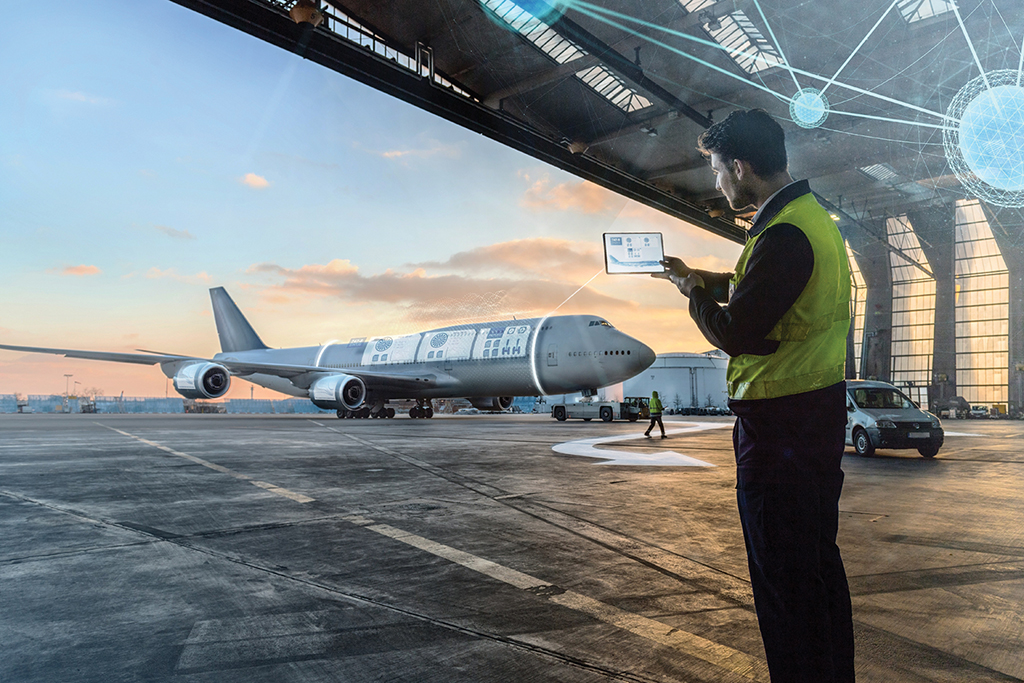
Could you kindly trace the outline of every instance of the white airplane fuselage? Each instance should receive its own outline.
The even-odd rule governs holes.
[[[377,372],[432,376],[437,379],[419,388],[367,385],[367,403],[377,400],[483,396],[514,396],[560,394],[607,386],[632,377],[648,367],[656,359],[653,350],[596,316],[574,315],[453,326],[407,335],[377,337],[305,347],[240,351],[216,354],[213,360],[310,366],[353,375]],[[261,386],[290,395],[308,397],[310,391],[285,377],[256,373],[241,377]]]

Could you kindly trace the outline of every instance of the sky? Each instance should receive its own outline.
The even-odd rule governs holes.
[[[671,284],[645,276],[603,274],[602,232],[663,232],[667,252],[707,270],[731,271],[741,247],[597,186],[166,0],[53,0],[44,23],[37,12],[8,13],[0,26],[0,242],[0,344],[114,351],[152,350],[208,357],[219,351],[208,289],[224,285],[269,347],[285,347],[420,331],[448,324],[560,313],[598,315],[660,352],[710,350],[686,312],[686,301]],[[0,394],[45,394],[96,390],[108,396],[165,396],[168,382],[158,368],[0,351]],[[236,378],[227,397],[283,397]]]

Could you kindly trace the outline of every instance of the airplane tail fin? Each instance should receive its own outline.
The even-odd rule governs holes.
[[[212,303],[217,330],[223,352],[234,352],[268,348],[262,341],[225,289],[220,287],[210,289]]]

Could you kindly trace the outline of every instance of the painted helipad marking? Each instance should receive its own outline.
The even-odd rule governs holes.
[[[101,426],[173,455],[177,456],[208,468],[228,475],[234,478],[248,482],[271,493],[302,503],[313,502],[315,499],[266,482],[256,480],[247,475],[236,472],[228,468],[192,455],[175,450],[163,445],[100,423],[94,423]]]
[[[689,632],[683,631],[656,620],[629,612],[571,590],[564,590],[554,584],[474,555],[359,515],[342,517],[347,521],[389,538],[396,540],[543,598],[654,642],[670,647],[691,656],[755,681],[769,681],[768,672],[764,660]]]
[[[685,466],[704,467],[713,467],[716,465],[673,451],[662,451],[655,453],[646,453],[630,452],[608,449],[598,449],[594,447],[600,444],[643,439],[642,435],[631,433],[623,435],[601,437],[571,441],[555,445],[551,448],[559,453],[603,459],[604,461],[596,464],[605,465]],[[675,435],[691,433],[712,429],[731,427],[731,423],[691,423],[686,428],[666,430],[666,435]]]

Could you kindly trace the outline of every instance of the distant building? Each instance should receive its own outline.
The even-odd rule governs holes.
[[[657,390],[665,409],[701,408],[713,406],[724,411],[727,407],[726,369],[728,358],[722,351],[715,350],[704,353],[687,353],[681,352],[660,354],[649,368],[625,382],[599,389],[594,400],[620,401],[627,397],[650,397],[652,390]],[[537,412],[546,412],[546,406],[555,403],[570,403],[580,400],[581,396],[579,392],[571,394],[544,397],[544,403],[537,406]],[[530,412],[534,407],[523,405],[524,412]]]
[[[665,409],[696,408],[713,406],[720,409],[727,408],[726,368],[728,359],[724,353],[716,350],[705,353],[671,353],[659,354],[651,367],[621,384],[621,395],[625,397],[649,397],[652,391],[657,390]]]

